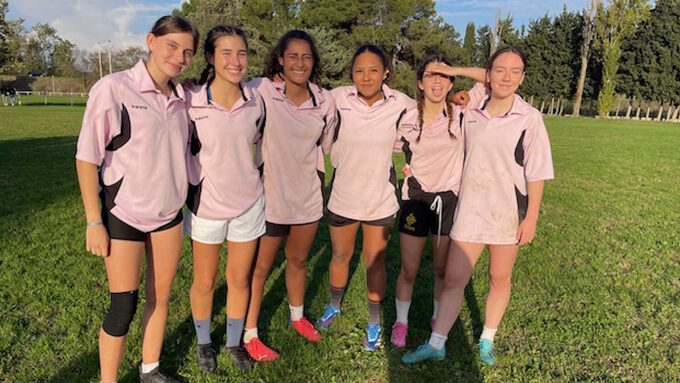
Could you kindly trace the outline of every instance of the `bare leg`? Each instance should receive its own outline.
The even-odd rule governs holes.
[[[248,303],[250,295],[250,274],[257,246],[257,240],[245,242],[228,242],[228,255],[226,269],[226,279],[228,288],[227,293],[227,317],[232,318],[245,318],[248,308]]]
[[[363,258],[366,265],[367,281],[367,296],[370,301],[377,302],[381,302],[384,298],[386,286],[386,272],[385,265],[387,242],[389,237],[390,227],[367,225],[362,223],[363,242],[362,249]]]
[[[190,300],[193,319],[202,320],[210,318],[212,311],[213,298],[218,272],[220,244],[206,244],[196,241],[192,241],[193,265],[193,281],[190,292]]]
[[[274,262],[280,246],[283,241],[284,237],[271,236],[265,235],[260,238],[257,252],[257,256],[252,278],[250,304],[249,302],[245,328],[255,328],[257,325],[263,298],[265,284]]]
[[[498,328],[509,302],[511,293],[511,279],[513,267],[517,256],[519,247],[514,245],[490,245],[489,250],[490,254],[489,271],[490,287],[486,302],[485,315],[485,325],[487,328],[494,329]]]
[[[400,233],[401,266],[400,273],[397,279],[396,290],[396,298],[402,301],[408,301],[412,299],[414,283],[419,269],[423,251],[427,237],[418,237],[403,233]]]
[[[332,248],[332,258],[329,266],[330,276],[330,286],[334,288],[344,288],[347,284],[349,272],[349,265],[354,252],[356,236],[359,226],[359,221],[345,226],[329,226]]]
[[[172,228],[163,231],[151,233],[146,245],[147,268],[146,273],[146,301],[144,309],[142,329],[143,342],[142,347],[142,360],[145,365],[159,361],[166,325],[171,287],[179,264],[182,244],[182,225],[178,224]]]
[[[300,306],[304,304],[305,285],[306,277],[306,264],[307,258],[315,237],[319,221],[308,224],[291,226],[291,231],[285,246],[285,252],[287,261],[286,272],[286,284],[290,306]]]

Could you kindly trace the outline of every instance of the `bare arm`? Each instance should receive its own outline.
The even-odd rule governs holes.
[[[460,76],[469,78],[482,83],[486,82],[486,70],[482,68],[474,67],[458,67],[450,66],[444,63],[438,62],[432,65],[427,72],[430,73],[438,73],[443,74],[449,76]]]
[[[544,186],[544,180],[536,181],[528,182],[528,204],[526,216],[519,225],[517,231],[516,239],[519,246],[523,245],[532,241],[535,235],[536,228],[539,212]]]
[[[98,193],[98,174],[97,165],[76,159],[76,167],[80,189],[86,216],[87,223],[86,230],[86,250],[96,255],[104,257],[108,256],[109,242],[108,234],[102,223]]]

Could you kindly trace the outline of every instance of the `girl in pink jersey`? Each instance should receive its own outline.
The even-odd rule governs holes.
[[[330,265],[330,280],[331,298],[323,315],[317,322],[318,328],[328,328],[340,312],[340,305],[349,274],[349,264],[354,252],[356,234],[361,225],[363,239],[362,252],[367,272],[367,289],[369,317],[366,335],[363,343],[366,350],[372,351],[380,347],[381,329],[380,323],[381,307],[386,285],[385,257],[389,232],[399,208],[396,193],[396,174],[392,161],[393,149],[399,122],[408,111],[416,108],[416,102],[401,92],[389,88],[386,83],[389,61],[381,49],[373,45],[364,45],[357,50],[352,60],[351,72],[354,85],[335,88],[332,92],[336,102],[340,122],[334,134],[331,155],[334,172],[328,206],[328,220],[332,246],[332,257]]]
[[[554,178],[549,139],[540,113],[515,93],[524,78],[526,57],[516,48],[499,49],[490,59],[486,74],[491,91],[490,97],[474,106],[464,115],[465,159],[457,210],[451,235],[453,240],[450,246],[439,310],[430,340],[402,358],[403,363],[415,363],[430,359],[439,360],[445,358],[445,343],[447,335],[460,312],[464,289],[470,278],[473,268],[485,246],[489,246],[489,270],[490,288],[486,303],[484,329],[480,338],[479,347],[482,362],[492,365],[496,362],[493,350],[493,338],[509,302],[512,270],[520,246],[530,243],[534,237],[542,196],[544,181]]]
[[[109,75],[97,82],[91,89],[77,146],[76,167],[87,220],[86,239],[87,250],[104,258],[110,293],[110,305],[99,335],[99,353],[102,382],[115,382],[124,351],[129,327],[136,310],[142,262],[145,252],[147,261],[146,296],[142,324],[142,363],[140,367],[140,382],[178,382],[159,371],[159,360],[166,322],[171,285],[179,262],[182,243],[181,210],[187,191],[187,179],[185,158],[189,133],[183,89],[175,79],[191,62],[198,40],[198,31],[181,17],[165,16],[157,21],[146,39],[150,53],[147,61],[141,61],[131,69]]]
[[[245,346],[252,358],[258,361],[275,360],[279,355],[259,340],[257,329],[257,322],[263,297],[265,283],[281,244],[286,238],[285,253],[287,261],[285,276],[289,302],[291,326],[310,342],[320,342],[321,336],[304,316],[304,300],[307,257],[312,245],[323,210],[324,161],[321,147],[329,147],[328,131],[335,126],[336,111],[334,102],[329,93],[318,85],[321,69],[318,52],[311,36],[301,30],[292,30],[283,35],[269,55],[264,77],[250,82],[262,95],[267,114],[259,156],[263,163],[263,178],[266,203],[265,208],[266,232],[260,241],[251,289],[251,296],[244,337]],[[273,82],[280,75],[284,82]]]
[[[439,299],[441,293],[449,243],[449,234],[452,228],[463,165],[463,143],[459,120],[463,108],[448,101],[448,97],[453,87],[454,76],[461,75],[480,81],[485,81],[485,71],[481,68],[467,68],[451,67],[448,61],[441,54],[427,57],[417,70],[417,109],[405,115],[398,130],[396,148],[404,152],[409,173],[402,186],[402,206],[399,223],[401,258],[401,268],[396,287],[396,320],[392,328],[391,343],[400,349],[405,346],[408,329],[408,315],[415,281],[427,237],[431,235],[435,276],[434,283],[434,308],[431,323],[436,318]],[[478,82],[469,92],[469,105],[481,101],[487,91],[484,85]]]
[[[243,83],[248,64],[247,41],[243,30],[231,26],[219,25],[209,31],[204,44],[204,50],[207,66],[198,85],[189,94],[192,135],[188,162],[189,190],[184,224],[186,233],[191,236],[194,265],[194,279],[190,294],[193,319],[198,339],[197,350],[197,362],[201,369],[211,372],[216,368],[215,355],[211,345],[210,330],[212,306],[222,244],[226,238],[228,251],[226,270],[227,294],[227,335],[226,350],[237,367],[246,370],[251,366],[248,355],[240,343],[250,294],[250,276],[258,239],[265,232],[263,187],[258,170],[253,161],[253,146],[260,136],[260,131],[265,119],[262,99],[258,93]]]

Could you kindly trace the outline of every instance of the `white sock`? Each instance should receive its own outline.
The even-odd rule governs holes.
[[[145,374],[149,373],[159,366],[159,361],[156,361],[156,362],[148,364],[141,363],[141,372]]]
[[[243,342],[245,343],[249,343],[253,338],[258,338],[258,331],[257,327],[253,328],[249,328],[251,329],[246,328],[244,332],[243,338]]]
[[[438,312],[439,301],[437,299],[433,299],[433,310],[432,319],[436,319]]]
[[[400,299],[395,298],[396,314],[396,321],[408,325],[408,318],[411,300],[404,301],[398,300]]]
[[[296,321],[300,320],[303,316],[303,313],[304,305],[296,306],[289,305],[290,311],[290,317],[291,321]]]
[[[480,337],[480,341],[482,339],[486,339],[493,343],[495,335],[496,335],[497,329],[492,329],[485,326],[484,325],[483,330],[483,331]]]
[[[434,332],[432,332],[428,342],[430,346],[438,350],[441,350],[445,345],[447,338],[447,337],[441,334]]]

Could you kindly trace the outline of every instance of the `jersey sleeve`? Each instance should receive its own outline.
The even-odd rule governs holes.
[[[532,115],[525,133],[525,138],[523,142],[525,175],[527,182],[546,180],[554,179],[554,172],[551,153],[551,149],[548,134],[542,116],[537,110]]]
[[[88,99],[77,144],[76,159],[97,165],[101,165],[105,156],[106,147],[116,135],[120,133],[121,106],[120,102],[116,96],[112,83],[109,78],[106,78],[95,85],[91,90]]]
[[[475,106],[479,105],[483,100],[489,96],[489,91],[486,87],[484,83],[476,82],[474,86],[469,90],[468,89],[468,94],[470,98],[470,102],[468,104],[465,109]]]

